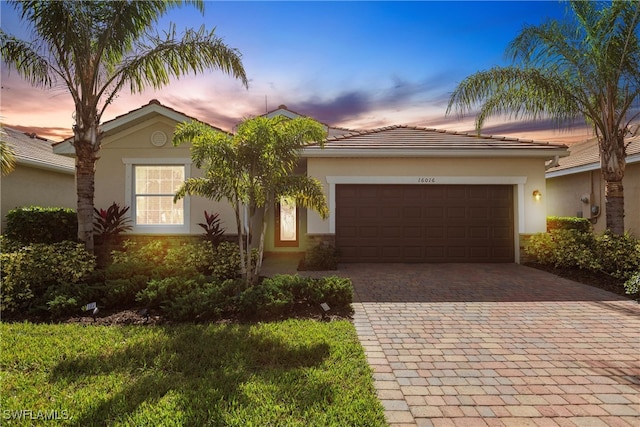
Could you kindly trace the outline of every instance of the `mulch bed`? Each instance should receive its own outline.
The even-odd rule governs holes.
[[[561,277],[565,278],[587,285],[596,287],[611,292],[629,299],[638,299],[640,295],[630,295],[625,293],[624,281],[615,278],[605,273],[599,272],[593,272],[577,268],[557,268],[551,265],[547,265],[536,263],[525,263],[525,265],[531,267],[551,273]]]

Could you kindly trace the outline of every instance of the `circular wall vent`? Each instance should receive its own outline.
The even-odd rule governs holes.
[[[166,134],[162,131],[156,131],[152,133],[151,138],[151,142],[154,146],[159,147],[161,147],[165,145],[168,139]]]

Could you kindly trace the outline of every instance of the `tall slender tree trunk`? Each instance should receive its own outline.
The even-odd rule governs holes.
[[[624,198],[623,185],[621,181],[606,181],[605,186],[606,225],[607,229],[615,234],[620,235],[624,235]]]
[[[75,145],[76,155],[76,178],[77,200],[78,239],[85,244],[85,249],[92,254],[94,250],[93,221],[94,211],[95,175],[95,164],[97,160],[96,153],[90,143],[80,141]]]
[[[242,278],[246,280],[247,273],[245,253],[244,252],[243,226],[241,218],[240,209],[240,203],[237,197],[234,204],[234,210],[236,219],[239,249],[240,263],[241,274]]]
[[[264,250],[265,236],[268,225],[268,215],[269,211],[268,207],[273,203],[271,201],[267,201],[264,206],[262,222],[262,227],[260,236],[258,256],[256,263],[254,274],[255,279],[259,278],[259,274],[261,269],[264,254]]]
[[[620,130],[615,130],[609,138],[601,138],[599,142],[600,152],[601,168],[602,176],[605,182],[606,228],[616,235],[624,235],[624,194],[622,181],[624,176],[626,164],[626,155],[624,141],[624,132]]]

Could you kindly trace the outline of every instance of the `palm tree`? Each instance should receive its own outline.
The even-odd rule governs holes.
[[[308,176],[294,174],[298,165],[300,150],[313,141],[322,144],[327,135],[324,127],[316,121],[308,118],[289,119],[281,115],[271,118],[260,116],[242,122],[234,136],[216,130],[200,122],[190,122],[178,125],[172,142],[176,145],[187,142],[192,144],[191,153],[196,167],[204,169],[205,175],[200,178],[189,178],[176,193],[176,200],[188,195],[198,195],[218,201],[226,198],[234,209],[240,249],[242,273],[248,284],[253,284],[259,275],[264,249],[264,241],[270,209],[283,197],[292,197],[297,205],[316,210],[324,219],[329,214],[321,182]],[[262,223],[259,232],[258,257],[255,267],[251,268],[252,243],[244,244],[245,238],[254,235],[253,225],[261,212]],[[244,222],[241,210],[245,206],[249,217]]]
[[[183,4],[181,0],[155,1],[11,1],[12,5],[21,15],[21,20],[30,26],[35,37],[32,42],[20,40],[0,30],[0,53],[3,60],[33,85],[47,88],[60,83],[69,91],[75,104],[73,140],[76,156],[78,238],[85,243],[87,250],[93,251],[93,228],[95,163],[98,158],[102,136],[100,123],[106,109],[125,86],[132,92],[140,92],[147,87],[160,88],[170,83],[172,77],[179,77],[191,72],[197,73],[210,69],[217,69],[241,80],[244,85],[248,84],[239,52],[225,45],[212,31],[188,29],[179,37],[173,23],[164,35],[150,33],[154,24],[171,8]],[[203,13],[205,7],[202,1],[189,1]]]
[[[638,117],[637,104],[640,92],[640,47],[638,29],[640,17],[640,1],[615,0],[604,7],[600,2],[582,1],[569,1],[567,19],[563,21],[551,20],[538,26],[526,26],[508,47],[507,54],[514,61],[512,66],[494,68],[471,75],[460,83],[450,97],[447,114],[455,107],[460,116],[479,106],[475,122],[478,133],[488,117],[506,114],[514,118],[526,117],[534,119],[549,117],[559,126],[576,119],[583,119],[592,127],[598,140],[602,175],[605,181],[606,209],[606,227],[616,234],[624,234],[624,196],[622,182],[625,170],[626,147],[624,140],[632,121]]]
[[[6,134],[2,128],[0,128],[0,175],[7,175],[14,170],[16,161],[15,158],[15,154],[12,148],[4,139]]]

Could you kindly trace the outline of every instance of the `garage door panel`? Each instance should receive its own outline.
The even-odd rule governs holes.
[[[513,186],[433,185],[340,185],[336,185],[336,244],[344,262],[514,262],[514,235]]]
[[[440,226],[426,226],[428,227],[424,227],[424,238],[427,239],[431,239],[442,238],[445,236],[444,229]]]
[[[402,218],[407,220],[418,219],[422,219],[422,210],[420,206],[407,206],[402,209]]]
[[[444,218],[445,216],[445,209],[442,207],[432,207],[431,206],[423,208],[423,215],[425,219],[430,220],[440,220]]]
[[[446,213],[448,218],[467,218],[468,216],[466,212],[465,206],[456,206],[454,207],[450,207],[446,209]]]

